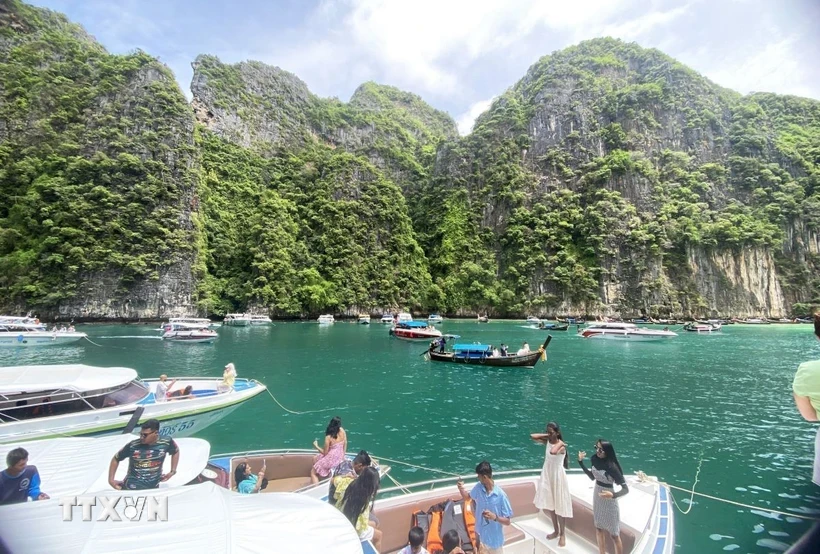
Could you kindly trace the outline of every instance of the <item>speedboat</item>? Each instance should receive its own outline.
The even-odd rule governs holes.
[[[320,315],[318,319],[317,320],[319,324],[331,324],[335,323],[335,319],[333,315],[327,314],[323,314],[325,315]]]
[[[237,379],[232,387],[223,387],[221,378],[183,377],[177,379],[170,393],[192,387],[190,395],[158,401],[154,393],[159,379],[139,379],[135,370],[121,367],[104,368],[77,364],[3,367],[0,373],[0,444],[56,437],[118,434],[132,429],[139,423],[155,417],[161,422],[160,435],[174,437],[188,436],[200,431],[235,410],[241,403],[267,390],[264,384],[252,379]]]
[[[29,463],[37,467],[41,480],[43,490],[53,499],[69,496],[83,495],[95,492],[113,490],[108,483],[109,466],[113,455],[135,438],[132,434],[99,437],[64,437],[25,442],[24,446],[29,456]],[[197,438],[175,438],[181,454],[175,473],[167,480],[159,484],[160,489],[184,485],[197,480],[207,465],[211,447],[207,441]],[[123,461],[118,467],[114,478],[121,481],[126,475],[128,463]],[[0,444],[0,457],[5,460],[7,453],[20,444]],[[169,473],[171,468],[171,456],[166,456],[163,466],[163,473]]]
[[[528,316],[526,320],[528,322],[526,323],[537,324],[541,322],[540,318],[533,316]]]
[[[406,322],[398,322],[389,330],[389,334],[401,339],[412,340],[426,340],[435,339],[441,337],[442,333],[426,322],[420,321],[410,321]]]
[[[250,315],[250,326],[262,326],[271,325],[272,321],[270,317],[266,315]]]
[[[221,325],[214,322],[207,318],[183,317],[170,317],[168,323],[168,324],[175,325],[180,328],[198,329],[215,327]]]
[[[579,470],[570,470],[567,475],[573,507],[573,517],[566,520],[566,547],[557,548],[557,540],[547,541],[546,536],[552,529],[551,519],[532,503],[540,476],[540,469],[493,472],[494,481],[508,496],[513,512],[511,525],[503,527],[505,540],[504,551],[508,553],[546,553],[589,554],[598,551],[592,510],[594,482]],[[629,494],[619,498],[621,536],[625,552],[633,554],[672,554],[675,548],[674,515],[670,492],[668,486],[639,473],[626,476]],[[445,478],[381,489],[375,503],[374,515],[380,520],[379,528],[382,532],[382,552],[396,552],[407,543],[408,515],[428,509],[438,503],[460,498],[454,478]],[[474,483],[465,483],[465,489],[470,490]]]
[[[303,495],[285,493],[244,495],[224,489],[213,483],[207,482],[191,486],[164,488],[147,491],[106,491],[103,497],[81,507],[56,499],[0,506],[0,544],[12,552],[115,552],[127,549],[147,552],[168,550],[170,545],[175,553],[198,554],[202,552],[238,553],[259,552],[282,552],[356,554],[375,551],[369,542],[361,542],[354,528],[340,511],[328,503]],[[87,505],[89,518],[83,517]]]
[[[265,476],[269,484],[261,491],[265,493],[290,492],[303,494],[320,499],[327,500],[329,484],[329,478],[312,485],[310,476],[316,455],[316,450],[300,449],[269,449],[243,452],[224,453],[211,456],[203,473],[220,486],[234,490],[236,486],[234,474],[237,465],[244,462],[250,465],[252,473],[258,472],[264,465],[266,469]],[[391,470],[390,466],[378,463],[376,459],[372,458],[373,465],[383,477]],[[355,455],[349,453],[346,457],[351,461]]]
[[[430,314],[427,319],[428,323],[433,324],[438,324],[443,322],[443,317],[437,314]]]
[[[684,330],[689,332],[706,333],[710,333],[720,331],[721,327],[721,323],[715,323],[696,321],[688,324],[683,327]]]
[[[194,343],[209,343],[214,341],[218,338],[218,334],[215,330],[204,327],[198,328],[192,328],[186,325],[180,325],[176,323],[166,323],[162,329],[163,333],[161,339],[175,342]]]
[[[251,325],[251,317],[243,313],[230,313],[225,316],[223,323],[224,325],[231,326],[243,327]]]
[[[477,318],[478,323],[488,323],[489,321],[489,319],[487,315],[478,315]]]
[[[397,320],[399,323],[403,323],[413,321],[412,315],[410,313],[406,312],[400,312],[397,316]]]
[[[50,346],[70,344],[86,338],[88,334],[74,331],[73,326],[59,328],[55,327],[49,331],[46,326],[36,318],[30,317],[0,316],[0,347],[7,346]]]
[[[368,314],[360,314],[358,317],[358,323],[364,325],[369,325],[371,321],[370,315]]]
[[[391,326],[394,322],[394,317],[390,314],[383,314],[383,315],[380,320],[380,323],[385,324],[391,324]]]
[[[677,334],[666,329],[660,330],[641,328],[632,323],[616,322],[599,322],[590,325],[577,334],[584,338],[597,338],[632,341],[646,341],[672,338],[677,336]]]

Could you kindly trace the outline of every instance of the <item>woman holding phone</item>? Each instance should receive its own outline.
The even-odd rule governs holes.
[[[243,462],[237,465],[234,476],[238,492],[242,494],[251,494],[260,492],[260,490],[265,488],[267,484],[267,480],[264,476],[266,471],[266,461],[263,461],[262,468],[256,475],[252,474],[249,463]]]
[[[606,533],[611,536],[615,546],[615,554],[623,554],[623,546],[620,536],[620,513],[617,498],[626,495],[629,491],[613,445],[608,441],[600,439],[595,444],[596,453],[591,459],[591,469],[586,468],[583,461],[586,456],[584,451],[578,452],[578,460],[579,464],[588,477],[595,482],[593,497],[593,513],[597,542],[600,554],[606,554]],[[620,485],[620,489],[615,493],[614,484]]]
[[[337,416],[331,419],[326,429],[323,448],[319,446],[318,441],[314,440],[313,447],[320,453],[314,459],[314,464],[311,470],[311,483],[315,484],[319,482],[320,478],[325,478],[329,477],[332,469],[344,460],[347,446],[347,438],[345,430],[341,426],[341,418]]]

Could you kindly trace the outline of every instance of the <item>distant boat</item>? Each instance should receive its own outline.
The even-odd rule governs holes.
[[[433,324],[437,324],[442,323],[443,319],[441,315],[435,314],[430,314],[427,319],[428,323]]]
[[[391,324],[391,326],[394,322],[394,317],[390,314],[383,314],[383,315],[380,320],[380,323],[385,324]]]
[[[485,316],[478,315],[477,318],[478,323],[487,323],[490,321],[489,320],[488,316],[484,315]]]
[[[271,325],[272,321],[270,317],[266,315],[250,315],[250,326],[260,326]]]
[[[528,316],[526,319],[527,322],[537,324],[541,322],[540,318],[533,316]]]
[[[400,323],[408,322],[413,321],[412,315],[410,313],[406,312],[400,312],[397,317],[397,321]]]
[[[181,328],[185,327],[193,329],[207,328],[220,326],[220,324],[212,322],[210,319],[206,318],[184,317],[170,317],[168,323],[176,325]]]
[[[762,318],[745,318],[747,319],[733,320],[737,323],[746,324],[763,325],[767,325],[771,323],[767,320]]]
[[[36,318],[28,317],[0,316],[0,347],[43,346],[53,346],[70,344],[88,337],[86,333],[76,332],[72,326],[59,328],[54,327],[50,332],[47,327]]]
[[[689,332],[706,333],[710,333],[720,331],[722,325],[718,323],[714,324],[707,322],[702,322],[696,321],[688,324],[683,327],[684,330]]]
[[[369,325],[371,322],[371,318],[369,314],[360,314],[358,317],[358,323],[364,325]]]
[[[641,328],[637,327],[635,324],[619,322],[599,322],[591,325],[580,331],[577,335],[586,338],[592,338],[633,341],[645,341],[674,338],[678,335],[672,331]]]
[[[408,340],[426,340],[435,339],[441,337],[442,333],[427,323],[422,321],[409,321],[405,322],[398,322],[389,330],[389,334],[398,338]]]
[[[319,324],[323,324],[323,325],[335,323],[335,319],[333,315],[327,314],[323,314],[325,315],[320,315],[317,320]]]
[[[545,353],[552,337],[548,336],[541,348],[521,355],[515,354],[504,356],[495,356],[492,345],[482,344],[455,344],[450,352],[440,352],[431,346],[427,354],[431,361],[457,363],[472,365],[483,365],[493,367],[534,367],[540,358],[546,360]]]
[[[223,323],[224,325],[242,327],[251,325],[251,317],[243,313],[230,313],[225,316]]]
[[[174,323],[166,323],[162,329],[163,332],[161,338],[168,341],[190,343],[209,343],[214,341],[218,338],[218,334],[215,330],[207,328],[192,328],[186,325],[182,325]]]

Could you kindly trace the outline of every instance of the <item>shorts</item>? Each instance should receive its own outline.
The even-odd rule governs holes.
[[[820,428],[819,428],[816,436],[815,443],[815,453],[813,471],[813,476],[812,480],[815,484],[820,486]]]
[[[367,540],[371,540],[374,536],[375,528],[369,525],[368,525],[364,531],[360,533],[359,537],[361,541]]]

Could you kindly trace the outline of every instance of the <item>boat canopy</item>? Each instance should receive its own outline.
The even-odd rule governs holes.
[[[478,353],[491,352],[492,350],[492,346],[483,344],[455,344],[453,347],[453,351],[462,353],[471,352],[480,352]]]
[[[362,554],[362,545],[353,527],[339,510],[326,502],[303,495],[290,493],[276,493],[245,495],[236,493],[208,482],[191,486],[136,492],[149,494],[143,512],[130,519],[123,511],[124,502],[117,498],[136,499],[135,491],[110,491],[106,494],[109,505],[117,499],[115,510],[122,521],[100,520],[105,508],[99,500],[93,508],[91,521],[83,521],[82,508],[74,507],[72,521],[62,521],[63,509],[57,499],[0,506],[0,536],[10,552],[76,552],[167,551],[171,545],[173,551],[195,554],[203,552],[249,553],[275,550],[279,552],[332,552],[336,554]],[[162,503],[167,496],[167,522],[152,521],[147,503]]]
[[[54,499],[64,496],[74,496],[94,492],[115,492],[108,483],[109,465],[113,456],[127,443],[137,438],[136,435],[116,435],[101,437],[71,437],[30,441],[22,444],[29,455],[28,463],[37,467],[41,480],[41,490]],[[176,473],[168,481],[160,483],[160,488],[185,485],[197,477],[207,465],[210,454],[210,444],[203,439],[191,438],[174,439],[181,451]],[[124,461],[119,464],[115,478],[120,481],[125,477],[129,462]],[[0,459],[4,460],[9,451],[21,444],[5,444],[0,446]],[[166,456],[163,473],[170,472],[171,456]]]
[[[406,321],[404,322],[399,322],[396,326],[403,328],[426,328],[430,325],[425,321]]]
[[[69,390],[79,392],[112,388],[122,386],[138,378],[137,372],[131,368],[118,367],[104,368],[78,364],[69,364],[65,365],[41,365],[4,367],[0,373],[0,395],[7,395],[18,394],[22,392],[36,392],[46,390]]]

